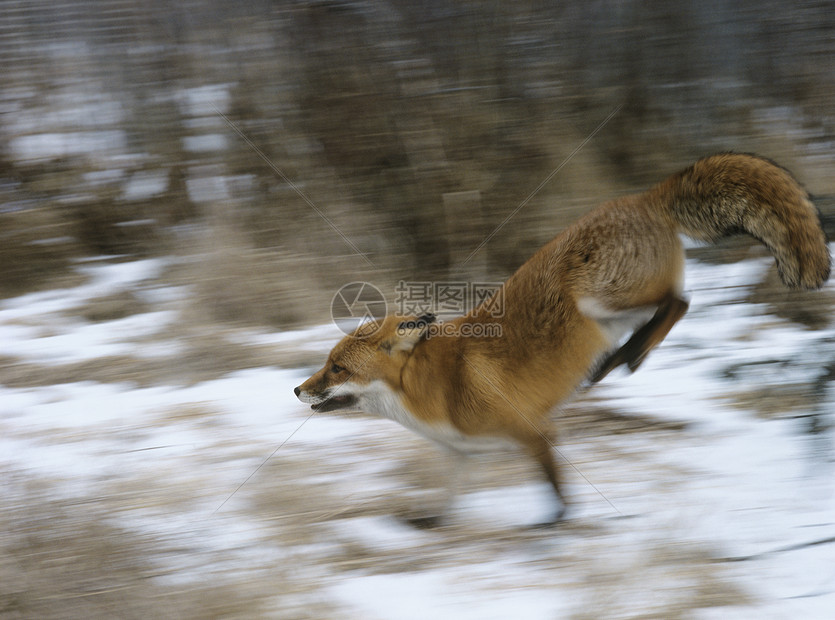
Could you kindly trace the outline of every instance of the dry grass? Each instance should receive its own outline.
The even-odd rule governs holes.
[[[183,266],[173,275],[178,283],[188,286],[191,292],[183,319],[190,324],[218,323],[228,325],[260,325],[274,327],[292,327],[328,320],[331,297],[321,292],[321,287],[312,280],[314,268],[304,262],[304,257],[274,248],[257,248],[248,234],[232,223],[216,220],[206,225],[195,245],[187,249],[188,257]]]
[[[536,567],[527,586],[587,600],[582,617],[618,617],[622,612],[620,592],[644,593],[637,600],[655,599],[638,607],[660,618],[684,618],[695,609],[744,603],[746,598],[713,560],[713,551],[679,546],[674,535],[651,534],[612,553],[610,545],[623,531],[617,520],[603,518],[573,519],[556,529],[515,528],[466,515],[419,537],[404,521],[443,501],[445,463],[434,446],[390,423],[384,433],[362,436],[333,448],[326,460],[314,449],[290,444],[276,454],[217,516],[203,513],[202,505],[219,505],[228,491],[210,480],[212,463],[253,457],[253,441],[226,433],[228,423],[211,403],[191,403],[159,411],[150,424],[209,429],[217,443],[193,456],[186,471],[173,471],[165,464],[103,483],[94,495],[64,499],[57,485],[37,481],[21,482],[21,476],[6,481],[0,529],[0,618],[116,617],[227,618],[278,617],[290,619],[344,617],[329,602],[328,586],[345,578],[451,569],[464,575],[475,566],[497,564],[529,554]],[[302,355],[279,347],[234,345],[234,330],[207,323],[192,324],[187,332],[180,323],[154,337],[181,339],[184,349],[168,359],[105,358],[51,368],[7,359],[0,367],[5,385],[42,385],[73,380],[130,381],[149,386],[176,380],[203,381],[240,368],[273,365],[284,356],[296,368]],[[648,479],[659,478],[639,448],[624,451],[617,438],[631,432],[630,443],[673,441],[686,426],[618,412],[586,398],[562,412],[561,426],[567,443],[591,437],[596,445],[594,462],[579,464],[597,483],[617,485],[624,466]],[[149,513],[251,524],[258,541],[240,544],[246,561],[195,537],[208,531],[195,523],[194,531],[130,530],[131,518]],[[490,491],[540,479],[538,470],[524,457],[510,455],[479,460],[464,489],[468,492]],[[145,309],[130,296],[118,295],[97,299],[79,311],[105,321]],[[402,529],[395,542],[377,542],[374,530],[381,522]],[[57,431],[50,440],[79,442],[86,438]],[[260,559],[262,550],[272,550],[281,559]],[[376,473],[359,473],[371,462]],[[566,574],[583,584],[566,583]],[[617,471],[605,464],[617,460]]]
[[[559,423],[561,434],[567,437],[610,435],[653,432],[677,432],[684,431],[688,426],[686,422],[663,420],[647,415],[631,414],[624,414],[610,407],[596,403],[594,396],[585,395],[580,401],[569,403],[560,416]]]
[[[529,586],[586,602],[577,618],[630,617],[623,603],[633,599],[645,617],[686,618],[694,609],[745,604],[747,597],[732,584],[710,550],[681,544],[661,533],[645,533],[613,554],[609,547],[622,528],[615,519],[573,519],[556,529],[508,528],[500,524],[463,518],[420,536],[391,516],[409,516],[442,486],[443,467],[433,446],[390,425],[391,433],[361,437],[327,460],[290,445],[267,462],[256,477],[221,514],[201,516],[195,509],[218,492],[208,469],[157,475],[154,468],[100,486],[94,496],[76,494],[68,499],[59,484],[15,473],[3,480],[4,503],[0,513],[0,618],[232,618],[277,617],[293,620],[346,617],[329,603],[328,586],[342,579],[374,575],[410,574],[447,569],[464,571],[527,556],[533,564]],[[196,521],[194,531],[130,530],[131,516],[151,514],[227,520],[253,524],[259,540],[241,545],[281,551],[276,560],[259,560],[260,552],[245,561],[194,537],[205,531]],[[536,476],[524,458],[483,461],[468,484],[468,491],[496,489]],[[210,405],[195,403],[160,412],[155,424],[213,424],[221,414]],[[637,432],[640,421],[625,421],[602,410],[593,415],[612,431]],[[377,541],[370,518],[404,529],[398,543]],[[356,484],[352,469],[368,459],[392,465]],[[231,457],[229,446],[198,456],[200,464]],[[646,441],[657,442],[671,430],[646,424]],[[587,428],[588,417],[568,413],[571,422]],[[252,446],[237,445],[230,449],[251,457]],[[606,432],[598,449],[608,455]],[[475,580],[472,587],[490,587]],[[333,469],[342,460],[345,470]]]
[[[773,265],[760,282],[756,283],[752,288],[748,300],[753,303],[762,303],[768,305],[768,313],[804,326],[809,329],[823,329],[829,326],[832,322],[833,309],[835,309],[835,293],[829,290],[807,291],[789,290],[781,283],[777,269]]]
[[[426,443],[398,436],[390,442],[386,438],[368,439],[369,447],[356,454],[356,459],[392,460],[392,469],[383,475],[394,484],[390,489],[379,489],[380,478],[368,477],[362,485],[348,483],[351,474],[335,475],[331,464],[297,454],[280,453],[263,469],[248,512],[267,523],[269,539],[280,545],[312,546],[317,550],[310,559],[333,574],[335,579],[374,575],[419,574],[424,571],[455,570],[461,580],[473,567],[498,565],[512,558],[529,557],[532,564],[527,588],[554,589],[554,596],[572,596],[583,610],[575,618],[689,618],[696,609],[744,605],[750,601],[715,560],[717,554],[707,548],[679,542],[661,532],[636,532],[632,543],[619,542],[616,551],[610,547],[613,538],[623,534],[617,519],[572,519],[555,529],[510,528],[485,520],[456,519],[415,539],[415,531],[396,518],[415,516],[415,508],[443,486],[437,451]],[[483,459],[467,483],[467,492],[500,488],[537,476],[521,459]],[[403,528],[402,541],[396,544],[377,541],[372,533],[363,534],[363,529],[383,520],[391,528]],[[491,598],[500,593],[475,579],[472,588],[488,587]],[[649,431],[648,439],[657,442],[664,432]]]
[[[713,556],[703,548],[690,544],[674,544],[658,540],[651,543],[638,554],[632,555],[627,562],[616,560],[609,564],[594,565],[585,577],[591,593],[585,595],[584,611],[572,615],[572,620],[589,620],[601,618],[641,618],[662,620],[682,620],[693,617],[694,610],[709,608],[743,606],[750,602],[750,598],[716,570]],[[653,588],[655,581],[669,584],[659,591]],[[671,574],[676,580],[670,585]]]
[[[42,208],[14,212],[0,213],[0,264],[4,265],[0,273],[0,296],[11,296],[58,286],[68,286],[80,283],[84,278],[72,271],[72,260],[81,255],[82,249],[72,238],[67,236],[66,223],[54,209]]]
[[[72,313],[90,322],[101,322],[121,319],[151,310],[149,305],[138,298],[134,292],[127,290],[122,290],[115,293],[91,299],[78,308],[74,309]]]
[[[252,368],[273,367],[285,368],[312,367],[322,363],[323,355],[279,345],[248,345],[234,342],[217,333],[200,336],[184,337],[179,340],[182,347],[176,357],[137,357],[125,355],[114,355],[55,365],[44,365],[27,362],[15,357],[0,356],[0,384],[13,388],[34,387],[88,381],[104,383],[127,383],[140,387],[159,385],[191,385],[220,378],[233,372]]]
[[[69,232],[84,246],[85,251],[93,254],[142,256],[167,251],[168,235],[162,224],[152,217],[146,205],[120,202],[112,195],[105,195],[91,198],[74,204],[69,208],[70,225]]]
[[[275,571],[272,583],[207,573],[205,581],[174,586],[165,580],[164,560],[171,554],[183,553],[176,541],[130,531],[111,523],[110,512],[118,503],[110,502],[108,495],[59,500],[52,485],[43,481],[6,476],[3,483],[4,501],[0,516],[0,619],[44,618],[87,618],[91,619],[164,617],[190,619],[263,617],[276,612],[287,618],[310,618],[310,614],[289,608],[283,614],[275,596],[281,592],[282,570]]]
[[[812,383],[780,383],[747,390],[738,390],[730,394],[726,398],[732,405],[739,408],[756,412],[759,416],[769,419],[791,417],[799,414],[808,415],[810,411],[815,411],[820,399],[816,394]]]

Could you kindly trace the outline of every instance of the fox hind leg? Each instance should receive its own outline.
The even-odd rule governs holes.
[[[626,365],[631,372],[635,371],[641,364],[651,350],[663,340],[675,324],[686,312],[689,306],[689,302],[674,294],[670,293],[661,302],[652,318],[645,324],[636,330],[623,346],[607,357],[600,366],[590,380],[592,384],[601,380],[614,369],[621,365]]]
[[[554,525],[562,521],[568,504],[562,491],[562,482],[559,469],[554,459],[552,442],[543,434],[529,438],[525,443],[527,451],[537,462],[544,472],[555,493],[557,501],[557,507],[552,519],[536,526],[542,527]]]

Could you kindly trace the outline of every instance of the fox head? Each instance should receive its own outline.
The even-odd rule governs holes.
[[[297,397],[303,402],[311,405],[311,409],[320,412],[351,409],[373,412],[379,407],[378,401],[383,393],[391,394],[399,388],[401,372],[416,345],[427,335],[429,325],[435,321],[435,316],[407,317],[391,315],[379,322],[367,323],[345,337],[332,349],[323,368],[294,390]]]

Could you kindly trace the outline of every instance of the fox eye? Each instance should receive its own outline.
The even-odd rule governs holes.
[[[333,363],[331,369],[331,371],[335,374],[345,371],[345,368],[335,363]]]

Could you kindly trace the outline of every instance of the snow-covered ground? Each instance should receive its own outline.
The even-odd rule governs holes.
[[[50,493],[102,503],[114,524],[172,547],[154,579],[183,586],[197,581],[254,578],[273,585],[263,593],[267,617],[310,617],[303,610],[326,608],[332,618],[404,619],[577,618],[642,617],[831,618],[835,609],[835,484],[832,433],[808,434],[809,413],[832,418],[835,385],[821,401],[770,418],[740,407],[734,396],[774,385],[813,383],[833,357],[833,330],[810,331],[764,313],[764,307],[740,303],[743,288],[761,278],[769,261],[753,260],[719,267],[690,261],[687,274],[692,309],[635,375],[613,374],[565,410],[567,431],[560,447],[572,502],[569,521],[552,529],[529,528],[548,513],[550,498],[535,469],[513,454],[483,458],[444,528],[416,530],[397,517],[437,499],[443,463],[433,447],[389,422],[358,416],[313,415],[291,392],[313,369],[277,365],[231,371],[195,382],[139,380],[128,372],[121,380],[22,380],[0,387],[0,466],[7,474],[51,481]],[[166,263],[159,259],[125,263],[89,262],[79,267],[91,277],[83,286],[0,301],[0,354],[5,368],[38,368],[42,374],[97,360],[113,365],[129,357],[176,367],[189,339],[177,337],[180,304],[189,291],[157,280]],[[225,336],[233,347],[272,346],[325,353],[341,334],[334,326],[277,334],[231,329]],[[77,309],[89,300],[129,290],[145,302],[144,311],[104,322],[83,320]],[[625,413],[647,427],[634,433],[575,421],[584,410]]]

